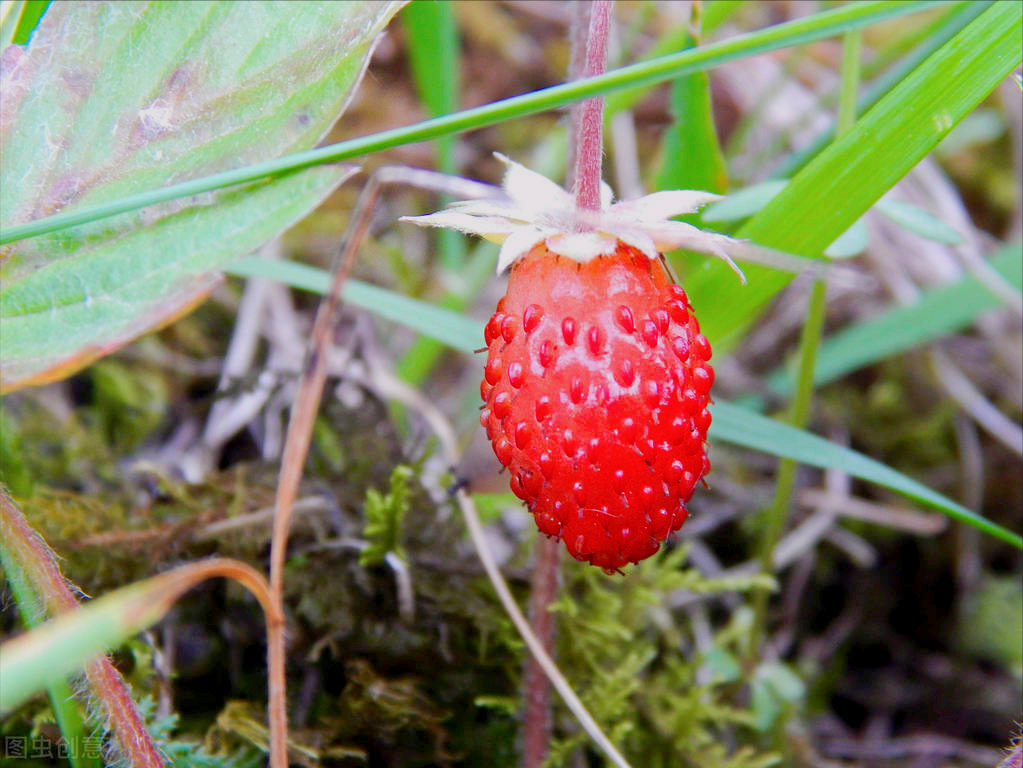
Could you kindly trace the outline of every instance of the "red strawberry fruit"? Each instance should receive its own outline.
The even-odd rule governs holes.
[[[681,528],[694,487],[709,469],[705,441],[711,417],[707,407],[714,373],[708,362],[711,353],[682,288],[669,281],[661,264],[620,241],[615,251],[583,263],[555,254],[539,243],[512,265],[507,292],[485,329],[488,354],[481,394],[486,404],[480,416],[498,459],[511,472],[510,489],[526,503],[542,533],[563,538],[570,555],[611,572],[652,555],[670,533]]]
[[[507,167],[502,196],[452,204],[446,211],[403,219],[420,225],[452,228],[502,243],[497,270],[511,269],[507,291],[485,328],[488,357],[480,392],[485,403],[480,417],[498,459],[510,471],[510,489],[526,503],[542,533],[562,538],[571,556],[612,572],[654,554],[670,533],[681,528],[694,487],[710,469],[704,446],[712,416],[707,409],[713,377],[708,340],[701,334],[686,293],[665,274],[662,252],[676,248],[704,251],[725,259],[742,276],[725,251],[736,241],[671,218],[695,210],[719,196],[701,191],[660,191],[635,200],[614,203],[610,188],[603,185],[599,210],[579,210],[572,196],[549,180],[499,155]]]

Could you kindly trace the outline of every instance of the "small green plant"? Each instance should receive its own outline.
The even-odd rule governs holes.
[[[402,541],[402,527],[409,510],[410,498],[409,482],[413,475],[412,467],[398,464],[392,471],[387,492],[383,494],[372,488],[367,491],[364,509],[365,521],[363,534],[367,544],[359,556],[359,564],[365,568],[380,564],[388,553],[392,552],[404,561],[407,557]]]

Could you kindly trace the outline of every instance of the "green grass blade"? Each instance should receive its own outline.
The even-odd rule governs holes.
[[[47,692],[61,736],[65,743],[71,745],[81,745],[91,734],[91,729],[87,727],[70,685],[66,681],[62,680],[50,684],[47,688]],[[69,749],[67,756],[71,768],[100,768],[101,764],[99,757],[94,756],[84,749]]]
[[[879,316],[834,334],[822,345],[815,369],[815,384],[822,385],[835,380],[849,372],[875,362],[889,358],[969,326],[982,312],[1000,307],[1000,300],[991,294],[975,277],[967,275],[959,282],[926,291],[913,304],[892,309]],[[1023,261],[1020,257],[1021,243],[1014,243],[1003,248],[992,260],[991,266],[1017,289],[1023,289]],[[785,371],[777,371],[768,378],[769,387],[781,393],[790,393],[793,387],[791,376]]]
[[[940,243],[954,245],[963,242],[963,236],[949,225],[932,214],[913,205],[897,199],[883,198],[876,204],[875,208],[901,227],[927,239]]]
[[[706,72],[698,72],[679,78],[670,84],[669,107],[673,121],[662,139],[661,161],[656,183],[657,189],[693,189],[724,193],[728,186],[728,176],[713,118],[708,77]]]
[[[784,179],[773,179],[743,188],[712,204],[701,212],[702,221],[708,223],[735,221],[748,218],[763,209],[789,182]],[[932,214],[909,203],[884,197],[877,202],[874,208],[905,229],[927,239],[946,244],[957,244],[963,241],[962,236],[949,225],[938,219]],[[862,252],[868,241],[868,232],[860,219],[826,249],[825,254],[831,258],[846,258]]]
[[[925,36],[917,48],[875,81],[865,92],[857,103],[857,113],[862,114],[868,111],[886,94],[930,56],[962,30],[996,0],[975,0],[971,2],[961,3],[951,6],[947,15],[934,32]],[[793,175],[835,139],[835,131],[833,125],[804,148],[790,155],[774,172],[773,177],[781,178]]]
[[[971,526],[1019,549],[1023,549],[1023,537],[991,521],[877,461],[805,431],[790,426],[730,403],[719,402],[711,407],[713,417],[710,438],[790,459],[824,469],[837,469],[857,478],[886,487],[941,511],[958,521]]]
[[[121,588],[74,611],[65,614],[4,643],[0,663],[0,678],[4,679],[0,691],[0,712],[8,712],[42,688],[54,684],[79,671],[88,662],[110,648],[115,648],[160,619],[169,605],[158,603],[154,604],[149,596],[151,583],[155,583],[159,576],[149,580]]]
[[[12,0],[8,3],[0,3],[0,44],[5,46],[13,41],[14,36],[22,10],[25,4],[26,0]]]
[[[816,41],[903,15],[923,11],[936,5],[938,0],[916,2],[860,2],[668,56],[618,69],[597,77],[576,81],[408,126],[173,185],[128,196],[114,201],[0,229],[0,244],[21,240],[178,198],[285,174],[316,165],[346,160],[404,144],[432,139],[445,134],[461,132],[560,107],[577,100],[632,86],[655,84],[744,57]]]
[[[418,93],[428,112],[433,117],[453,113],[459,106],[459,44],[453,7],[450,0],[435,0],[431,2],[415,2],[407,5],[400,14],[407,32],[409,58]],[[465,238],[452,230],[442,230],[436,233],[440,262],[446,269],[458,269],[465,257]],[[446,134],[435,139],[438,170],[453,175],[457,174],[454,152],[455,134]],[[450,201],[446,198],[442,198],[442,205]]]
[[[460,314],[369,284],[355,280],[347,280],[343,292],[344,299],[385,319],[403,325],[459,351],[472,353],[483,345],[483,324]],[[293,287],[324,295],[330,288],[330,274],[324,270],[291,261],[249,257],[233,263],[226,271],[230,274],[246,277],[261,277],[276,280]]]
[[[1005,2],[992,5],[953,39],[946,43],[855,124],[853,128],[808,164],[766,207],[738,231],[738,235],[764,245],[808,257],[817,257],[934,147],[940,140],[1021,62],[1023,4]],[[701,316],[701,328],[721,350],[728,347],[791,277],[752,265],[747,271],[748,285],[739,289],[729,269],[720,263],[704,262],[704,267],[689,278],[685,287]]]
[[[88,734],[78,703],[66,679],[53,679],[45,686],[53,713],[62,737],[69,744],[80,744]],[[46,618],[41,602],[23,576],[15,558],[9,556],[4,547],[0,543],[0,558],[7,581],[26,629],[40,625]],[[100,764],[98,758],[91,758],[82,751],[70,750],[68,756],[72,768],[97,768]]]
[[[435,116],[453,113],[459,105],[459,44],[453,4],[448,0],[425,3],[410,3],[401,14],[407,31],[409,56],[418,92],[430,115]],[[428,336],[420,336],[397,364],[398,375],[413,385],[420,385],[443,353],[444,346]],[[467,251],[466,238],[454,230],[443,229],[434,233],[439,265],[450,276],[464,272]],[[438,170],[456,176],[458,169],[455,160],[455,134],[446,134],[435,139]],[[455,310],[464,309],[469,298],[467,292],[448,290],[440,301],[442,306]],[[451,197],[443,196],[438,200],[438,208],[452,201]],[[442,280],[449,286],[453,281]]]
[[[761,210],[788,185],[788,179],[775,179],[751,185],[733,192],[723,199],[715,202],[702,211],[701,217],[704,222],[711,223],[735,221],[748,218]]]
[[[408,35],[408,52],[415,82],[421,99],[432,115],[446,114],[455,111],[458,101],[458,44],[456,24],[451,2],[447,0],[437,0],[427,3],[411,3],[402,10],[401,17]]]
[[[43,623],[47,617],[43,601],[33,586],[30,574],[26,572],[25,565],[9,541],[0,539],[0,561],[6,581],[25,627],[30,629]],[[45,686],[61,735],[67,744],[80,744],[88,734],[79,705],[66,679],[56,677]],[[80,751],[70,750],[68,757],[72,768],[97,768],[100,764],[98,758],[92,758]]]
[[[23,45],[29,42],[33,33],[41,20],[50,4],[50,0],[26,0],[21,9],[18,19],[17,25],[10,42],[19,45]]]

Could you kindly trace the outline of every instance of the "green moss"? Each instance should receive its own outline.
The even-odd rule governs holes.
[[[409,480],[413,474],[413,469],[405,465],[397,465],[391,473],[388,492],[384,495],[374,488],[368,489],[364,508],[365,522],[363,532],[367,545],[360,554],[358,563],[364,567],[379,565],[390,551],[404,560],[406,556],[402,540],[402,526],[410,506]]]
[[[978,655],[999,663],[1018,678],[1023,679],[1023,590],[1018,575],[1002,576],[987,574],[981,580],[977,594],[973,596],[960,622],[957,633],[966,649]]]
[[[95,427],[116,455],[128,452],[153,433],[164,419],[168,406],[168,389],[162,373],[150,366],[130,363],[111,356],[91,366],[86,374],[91,378],[93,389],[93,401],[84,418],[95,420]]]
[[[774,753],[761,753],[752,748],[728,751],[722,730],[735,725],[747,729],[747,741],[755,742],[753,713],[734,699],[736,690],[728,676],[710,676],[711,683],[698,683],[698,671],[708,660],[698,652],[685,626],[675,623],[674,614],[666,608],[669,596],[680,592],[711,593],[772,587],[772,580],[759,577],[715,581],[703,578],[695,569],[683,568],[686,552],[682,547],[641,563],[621,578],[609,578],[594,568],[566,567],[567,584],[561,599],[551,608],[560,614],[558,633],[558,662],[586,705],[614,742],[624,746],[626,753],[647,766],[692,766],[696,768],[750,768],[774,764],[779,758]],[[569,766],[572,753],[589,742],[563,710],[559,716],[561,733],[554,739],[546,765]],[[742,633],[726,627],[715,639],[715,648],[734,659],[739,656]]]

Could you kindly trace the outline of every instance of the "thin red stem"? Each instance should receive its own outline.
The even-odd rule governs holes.
[[[551,736],[550,680],[531,654],[527,662],[524,680],[525,712],[523,724],[523,739],[522,768],[537,768],[542,765],[547,755]],[[558,594],[561,542],[544,537],[538,537],[535,553],[536,561],[531,580],[530,623],[541,644],[550,654],[553,647],[556,627],[555,616],[548,610]]]
[[[317,414],[327,378],[327,360],[341,305],[341,294],[369,225],[371,212],[380,188],[379,181],[371,178],[364,188],[354,210],[344,244],[336,260],[330,292],[321,302],[315,319],[310,341],[311,353],[300,381],[289,421],[278,482],[270,552],[270,592],[281,614],[272,620],[268,618],[267,649],[268,677],[268,715],[270,731],[270,768],[287,768],[286,629],[283,607],[284,576],[288,538],[294,502],[297,497]]]
[[[597,97],[584,102],[575,138],[576,145],[574,175],[575,197],[578,208],[593,211],[600,210],[600,191],[603,151],[603,121],[604,99]],[[594,0],[591,9],[583,77],[590,77],[601,74],[606,70],[608,37],[611,12],[613,4],[612,0]]]
[[[11,558],[7,566],[19,569],[23,578],[40,600],[38,620],[77,609],[78,601],[60,570],[55,555],[42,538],[31,526],[21,510],[4,488],[0,485],[0,535]],[[163,768],[165,763],[147,730],[126,683],[105,654],[86,665],[86,678],[90,691],[106,715],[106,722],[128,764],[142,768]]]
[[[569,81],[582,78],[586,68],[587,46],[590,22],[593,6],[591,2],[577,2],[572,4],[572,19],[570,31],[571,41],[571,53],[568,72]],[[569,105],[570,123],[566,179],[566,188],[574,189],[576,182],[575,176],[576,172],[578,146],[577,137],[581,134],[583,110],[586,101],[578,101]]]

